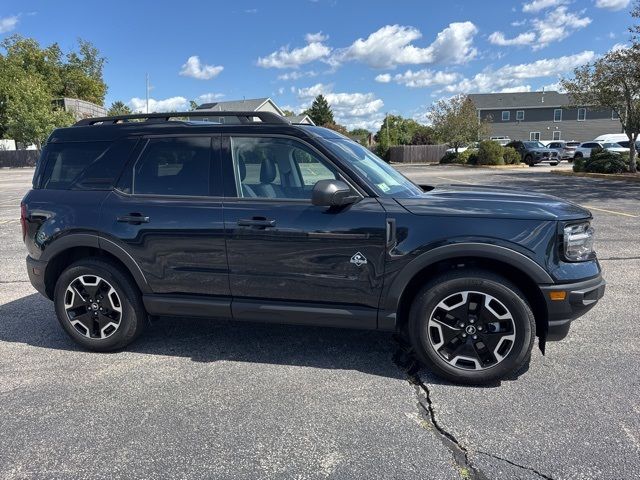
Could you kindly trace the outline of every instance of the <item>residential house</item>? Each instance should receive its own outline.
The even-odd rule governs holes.
[[[81,99],[64,97],[66,98],[53,99],[53,105],[63,110],[72,114],[76,120],[93,117],[103,117],[107,115],[107,109],[104,107]]]
[[[620,133],[622,129],[618,117],[609,109],[587,106],[573,107],[570,96],[556,91],[539,91],[537,92],[525,92],[470,94],[469,98],[475,103],[479,120],[489,122],[489,137],[504,137],[514,140],[539,140],[543,141],[562,140],[588,141],[606,133]]]
[[[275,113],[282,116],[286,116],[283,111],[271,98],[247,99],[206,103],[199,106],[196,110],[227,111],[255,111]],[[315,125],[310,117],[303,114],[285,117],[295,124],[306,124]],[[218,117],[212,116],[210,120],[222,123],[238,120],[227,117]]]

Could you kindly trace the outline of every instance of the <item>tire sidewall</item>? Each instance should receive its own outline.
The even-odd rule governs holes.
[[[86,348],[98,351],[108,351],[117,349],[129,343],[137,335],[139,328],[139,322],[143,321],[139,313],[140,301],[136,292],[132,290],[130,283],[122,273],[108,263],[94,261],[92,262],[87,261],[72,265],[63,272],[57,280],[54,292],[54,304],[58,320],[64,329],[74,341]],[[64,305],[64,299],[67,288],[72,281],[82,275],[93,275],[101,277],[105,280],[116,290],[122,305],[121,323],[117,330],[110,336],[104,339],[95,339],[84,336],[73,327],[68,319]]]
[[[466,383],[482,383],[502,378],[517,371],[529,357],[535,336],[535,323],[531,311],[526,303],[516,291],[493,279],[473,277],[461,277],[447,280],[438,283],[429,288],[424,290],[417,296],[411,309],[410,318],[412,342],[418,358],[434,369],[441,375],[451,380]],[[476,291],[491,295],[504,304],[511,314],[515,325],[516,335],[513,346],[506,357],[498,364],[483,370],[476,371],[463,369],[450,365],[435,351],[428,337],[428,322],[431,314],[439,302],[451,295],[461,291]]]

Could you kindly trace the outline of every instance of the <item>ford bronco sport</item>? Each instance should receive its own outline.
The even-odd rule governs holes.
[[[511,375],[528,361],[536,335],[543,350],[547,340],[559,340],[567,334],[571,322],[594,306],[604,293],[604,283],[594,251],[590,211],[555,197],[505,188],[451,185],[432,187],[414,184],[362,146],[333,131],[315,126],[293,125],[275,114],[252,112],[190,112],[82,119],[75,126],[55,130],[48,140],[34,174],[33,187],[22,200],[21,217],[29,278],[36,289],[53,301],[58,319],[71,338],[84,347],[101,352],[124,348],[141,333],[150,316],[203,317],[398,331],[408,339],[416,357],[438,375],[460,383],[483,383]]]

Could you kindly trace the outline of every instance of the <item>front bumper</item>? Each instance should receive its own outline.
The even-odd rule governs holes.
[[[47,262],[36,260],[27,255],[26,260],[27,272],[31,283],[36,290],[43,295],[48,298],[50,298],[46,291],[45,280],[45,276],[44,278]]]
[[[546,302],[548,315],[548,328],[546,340],[555,341],[563,339],[568,334],[571,322],[588,312],[604,295],[606,282],[600,274],[596,277],[585,281],[568,284],[542,285],[540,287]],[[566,292],[564,300],[551,300],[551,292]]]

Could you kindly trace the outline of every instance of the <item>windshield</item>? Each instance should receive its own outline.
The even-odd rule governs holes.
[[[349,165],[368,181],[368,182],[380,196],[403,198],[417,197],[423,195],[424,191],[366,148],[348,139],[340,138],[325,138],[326,145],[333,153]]]
[[[529,141],[524,143],[527,149],[528,148],[546,148],[545,145],[540,142],[536,141]]]

